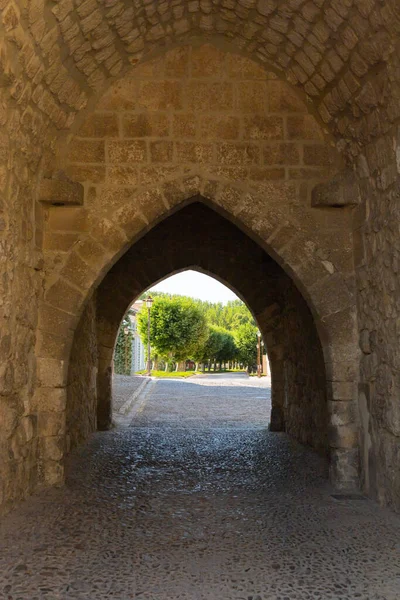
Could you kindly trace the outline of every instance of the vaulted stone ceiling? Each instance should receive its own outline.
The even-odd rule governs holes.
[[[400,19],[396,0],[383,2],[371,0],[189,0],[87,0],[31,1],[21,6],[3,1],[3,22],[8,39],[16,42],[21,70],[15,81],[14,97],[20,101],[23,94],[32,96],[33,101],[48,115],[58,129],[70,128],[76,113],[87,105],[91,97],[106,88],[108,81],[118,76],[156,50],[195,37],[219,38],[218,43],[225,43],[282,73],[292,84],[299,84],[313,101],[320,116],[326,124],[334,120],[336,132],[350,141],[357,138],[365,142],[372,136],[381,134],[399,114],[391,88],[396,78],[394,57],[396,39],[400,30]],[[349,145],[353,155],[357,151]]]

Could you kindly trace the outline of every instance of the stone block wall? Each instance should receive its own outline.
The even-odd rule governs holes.
[[[96,296],[94,295],[87,304],[76,329],[71,351],[71,357],[68,374],[67,395],[65,452],[68,452],[86,440],[97,428],[97,383],[98,361],[97,327],[96,308]]]
[[[359,406],[361,429],[360,442],[362,453],[362,484],[379,503],[400,510],[400,479],[399,472],[400,450],[400,354],[399,350],[400,322],[399,244],[400,222],[399,200],[400,178],[398,125],[376,140],[371,137],[369,143],[358,156],[358,171],[363,202],[354,218],[356,249],[356,268],[358,287],[359,342],[361,352],[360,369]],[[400,100],[398,113],[400,117]]]
[[[44,126],[44,116],[37,114],[34,126],[29,118],[29,90],[20,77],[17,45],[2,40],[2,27],[0,22],[0,250],[0,512],[7,510],[40,485],[38,428],[45,424],[38,422],[37,405],[39,399],[34,394],[36,379],[35,352],[36,332],[38,321],[38,308],[43,282],[43,261],[41,253],[41,238],[35,230],[42,222],[41,210],[36,203],[36,187],[41,156],[47,156],[50,139],[54,139],[54,130],[48,125],[48,138],[42,140],[39,132]]]
[[[96,109],[83,123],[59,161],[67,176],[86,185],[124,188],[125,195],[131,189],[166,180],[193,164],[212,175],[236,181],[244,180],[256,183],[293,181],[294,191],[303,181],[306,195],[309,182],[324,180],[339,163],[339,156],[326,140],[326,136],[315,118],[308,113],[305,103],[291,87],[279,80],[273,72],[267,72],[254,63],[209,45],[197,47],[186,46],[170,51],[165,55],[138,67],[112,87],[97,104]]]
[[[284,345],[283,371],[284,377],[284,402],[283,406],[284,424],[284,430],[303,444],[309,445],[323,454],[328,455],[329,443],[329,420],[325,368],[321,344],[309,309],[293,283],[287,283],[283,291],[282,310],[282,322]]]

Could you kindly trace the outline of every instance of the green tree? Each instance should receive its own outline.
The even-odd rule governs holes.
[[[208,303],[204,308],[207,320],[212,324],[223,328],[231,332],[244,323],[249,323],[254,324],[254,320],[250,312],[247,307],[239,298],[238,300],[230,301],[225,305],[221,303]]]
[[[238,299],[229,302],[225,305],[220,302],[214,303],[179,295],[173,295],[162,292],[150,290],[150,294],[155,298],[160,297],[171,299],[186,299],[193,303],[204,315],[208,323],[225,329],[229,331],[233,331],[243,324],[248,323],[255,325],[253,317],[245,303]],[[139,297],[144,300],[149,292],[145,292]]]
[[[224,363],[234,359],[237,354],[237,350],[233,334],[219,326],[209,325],[207,338],[204,343],[204,344],[198,347],[193,357],[198,362],[204,363],[202,365],[219,362],[220,366]]]
[[[180,297],[167,297],[159,295],[155,298],[151,310],[150,333],[150,341],[154,354],[165,360],[182,361],[193,356],[199,346],[203,345],[207,337],[207,324],[204,314],[191,299]],[[143,308],[138,315],[138,330],[143,342],[147,344],[147,309]]]
[[[182,361],[187,358],[192,358],[199,363],[221,363],[238,360],[252,367],[256,364],[256,349],[257,339],[253,340],[257,330],[255,322],[245,303],[238,299],[230,301],[226,304],[209,302],[178,295],[172,295],[161,292],[153,292],[156,300],[164,299],[167,303],[186,302],[202,314],[208,326],[207,336],[198,336],[196,343],[185,347],[185,336],[180,336],[182,343],[178,352],[169,348],[169,339],[175,337],[170,335],[169,328],[163,336],[160,330],[155,337],[151,332],[153,355],[163,360],[171,361],[175,360]],[[143,317],[145,323],[142,338],[147,341],[147,312]],[[148,292],[141,295],[143,299],[147,296]],[[163,337],[167,337],[167,347]]]
[[[236,357],[238,352],[233,333],[225,329],[221,328],[219,332],[221,341],[221,346],[215,357],[218,362],[220,363],[220,367],[222,367],[222,363],[225,363],[232,360]]]
[[[219,328],[214,325],[209,325],[208,328],[207,336],[203,343],[198,345],[194,354],[193,357],[196,362],[200,362],[204,364],[214,362],[218,353],[221,349],[223,344],[223,339]]]
[[[234,335],[237,348],[237,352],[238,360],[251,368],[255,366],[257,362],[257,327],[250,323],[244,323],[237,328]]]

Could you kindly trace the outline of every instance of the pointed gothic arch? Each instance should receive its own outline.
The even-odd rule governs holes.
[[[153,282],[176,270],[197,266],[226,280],[244,297],[257,318],[264,335],[270,340],[270,356],[274,382],[273,424],[276,429],[289,429],[282,412],[285,395],[284,363],[291,358],[285,354],[284,333],[280,317],[281,309],[275,297],[269,297],[267,293],[261,294],[263,304],[257,305],[258,288],[251,284],[253,275],[256,281],[261,278],[252,262],[246,272],[238,268],[237,262],[226,272],[226,263],[220,272],[215,264],[210,266],[203,254],[201,262],[193,253],[198,254],[199,240],[191,247],[192,254],[179,259],[179,245],[169,256],[165,246],[159,246],[163,259],[159,267],[153,259],[145,267],[142,259],[139,270],[129,270],[129,260],[168,221],[175,220],[179,231],[179,214],[183,215],[193,207],[200,206],[239,232],[242,246],[244,240],[270,264],[269,277],[281,279],[282,294],[288,294],[288,288],[308,314],[308,330],[314,327],[321,352],[321,368],[326,374],[324,396],[327,400],[326,409],[330,422],[323,434],[329,440],[332,477],[336,484],[346,487],[353,485],[357,475],[357,445],[353,403],[354,368],[352,355],[345,357],[342,352],[349,346],[349,322],[347,315],[351,317],[352,303],[351,294],[339,311],[328,302],[330,286],[334,287],[337,299],[338,273],[323,275],[320,285],[315,279],[310,286],[300,282],[307,292],[307,301],[312,300],[311,313],[294,280],[287,274],[302,272],[309,266],[308,278],[312,279],[314,264],[307,254],[307,240],[296,231],[292,254],[285,246],[274,245],[283,226],[278,221],[269,238],[272,250],[269,254],[257,243],[244,232],[251,224],[257,209],[243,211],[248,220],[239,228],[241,210],[228,220],[223,199],[238,191],[231,187],[222,191],[212,200],[200,194],[187,198],[187,186],[192,192],[194,181],[198,190],[210,187],[210,183],[195,177],[174,183],[179,197],[167,206],[163,197],[155,192],[152,205],[153,224],[151,228],[141,220],[142,228],[131,241],[121,235],[122,231],[131,231],[138,226],[137,211],[121,209],[118,214],[119,224],[103,227],[103,235],[96,235],[96,242],[102,250],[96,258],[101,260],[96,272],[84,252],[95,241],[84,234],[60,274],[60,278],[49,289],[41,320],[45,341],[47,330],[56,317],[63,320],[63,327],[70,335],[51,336],[51,344],[43,344],[40,349],[39,368],[41,386],[37,393],[46,399],[54,387],[67,404],[68,379],[71,351],[85,308],[93,311],[93,299],[96,298],[98,324],[95,329],[99,339],[99,357],[96,389],[103,407],[102,426],[107,426],[110,409],[110,368],[114,343],[120,321],[130,302]],[[59,423],[58,447],[61,454],[59,461],[42,455],[52,475],[62,476],[62,457],[66,447],[66,421]],[[60,302],[72,300],[70,290],[76,290],[75,306],[59,306]],[[89,267],[83,278],[82,269],[76,269],[77,260]],[[271,256],[272,252],[286,266],[286,272]],[[126,285],[126,272],[136,284]],[[207,245],[207,237],[203,229],[200,239]],[[122,240],[122,248],[116,248],[115,239]],[[270,283],[264,282],[263,290],[271,289]],[[106,316],[111,306],[114,312],[112,317]],[[292,432],[296,436],[296,425],[291,423]],[[54,359],[54,347],[60,359]],[[247,290],[241,290],[244,283],[249,286]],[[318,442],[313,445],[321,448],[323,444]],[[107,289],[111,290],[112,298],[107,295]],[[46,449],[46,435],[42,447]],[[50,379],[46,378],[51,369]],[[290,227],[285,219],[285,227]]]

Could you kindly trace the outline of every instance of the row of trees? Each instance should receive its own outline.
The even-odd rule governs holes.
[[[256,362],[257,328],[251,314],[244,303],[239,300],[231,301],[226,304],[206,302],[182,296],[172,296],[162,293],[154,294],[154,302],[151,309],[150,336],[152,351],[152,358],[156,367],[160,361],[167,365],[174,364],[183,368],[188,359],[202,365],[202,369],[225,368],[227,364],[237,363],[253,368]],[[143,309],[138,316],[138,330],[145,345],[147,341],[147,309]]]

